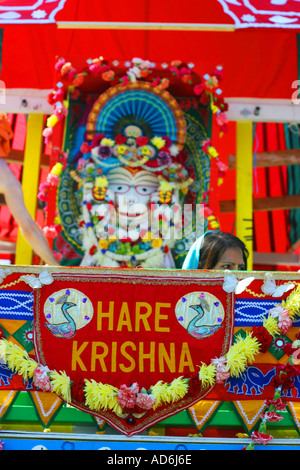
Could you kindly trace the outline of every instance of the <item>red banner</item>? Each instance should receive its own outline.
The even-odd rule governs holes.
[[[199,368],[203,362],[209,364],[212,358],[225,355],[231,344],[234,320],[233,295],[224,292],[221,279],[208,280],[202,277],[189,278],[139,275],[139,269],[133,276],[120,273],[113,275],[53,275],[54,283],[35,292],[35,351],[39,362],[51,370],[64,371],[70,378],[74,388],[87,379],[91,384],[100,383],[118,390],[118,412],[108,409],[91,410],[84,401],[72,396],[72,405],[102,418],[123,432],[130,435],[140,431],[158,421],[192,405],[209,393],[212,387],[202,387],[197,376]],[[187,393],[176,391],[160,405],[151,404],[153,386],[161,383],[168,385],[168,393],[174,384],[184,388],[188,378],[190,386]]]
[[[0,292],[0,390],[19,390],[51,392],[80,409],[106,421],[124,434],[133,435],[170,416],[202,400],[233,401],[273,399],[275,390],[280,384],[282,399],[293,402],[300,401],[300,361],[299,357],[300,295],[300,273],[239,273],[240,280],[230,273],[168,270],[82,268],[11,267],[0,269],[2,281]]]
[[[247,28],[251,27],[268,28],[273,28],[298,29],[300,26],[300,5],[299,0],[218,0],[223,7],[225,13],[229,14],[234,21],[237,28]]]

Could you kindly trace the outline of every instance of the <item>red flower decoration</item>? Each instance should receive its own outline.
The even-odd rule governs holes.
[[[115,138],[115,142],[119,145],[121,145],[125,143],[127,139],[126,138],[125,136],[121,135],[116,135]]]
[[[288,363],[284,365],[278,365],[277,368],[277,373],[273,380],[273,385],[274,383],[275,388],[281,387],[283,390],[295,388],[295,384],[293,380],[292,379],[300,374],[300,370],[296,367]]]
[[[95,135],[92,140],[92,145],[91,143],[92,148],[97,146],[99,145],[101,141],[105,136],[104,134],[98,134],[100,135]]]
[[[85,399],[84,388],[84,380],[80,379],[78,381],[74,381],[72,385],[71,391],[71,395],[73,399],[79,403],[84,403]]]
[[[277,366],[277,370],[286,374],[287,374],[287,376],[292,378],[297,376],[300,374],[300,370],[296,367],[292,365],[289,363],[281,365],[279,365]]]
[[[135,407],[136,403],[136,395],[139,390],[138,385],[139,384],[135,383],[128,387],[125,385],[121,385],[118,392],[117,396],[118,402],[121,407],[126,410],[131,410]]]
[[[283,347],[282,348],[283,352],[287,355],[290,356],[298,349],[294,347],[293,347],[292,343],[285,343]]]
[[[271,441],[273,439],[271,435],[267,435],[264,433],[256,431],[254,431],[251,436],[252,441],[258,444],[262,444],[264,445]]]
[[[278,422],[282,420],[283,418],[282,416],[273,411],[268,411],[261,417],[264,418],[266,420],[270,422]]]
[[[97,250],[97,247],[94,245],[90,248],[89,253],[91,256],[94,255]]]
[[[80,148],[80,151],[84,154],[86,154],[90,152],[90,148],[88,143],[87,142],[83,142]]]
[[[265,403],[267,407],[274,406],[275,410],[277,411],[283,411],[285,410],[287,405],[285,404],[287,403],[283,402],[281,398],[277,398],[279,399],[268,400],[267,399]]]
[[[205,89],[204,84],[202,83],[195,85],[194,90],[195,95],[200,96],[203,92]]]
[[[285,374],[280,376],[276,375],[273,380],[273,384],[275,388],[281,387],[283,391],[284,390],[291,389],[295,387],[295,385],[292,379],[286,375]]]
[[[142,137],[137,137],[136,142],[138,146],[140,146],[147,145],[149,141],[149,138],[145,136],[140,136]]]
[[[190,378],[189,383],[189,394],[194,395],[192,394],[196,394],[200,391],[201,385],[201,384],[199,380],[198,376],[194,376]]]
[[[258,327],[254,325],[252,332],[253,337],[256,337],[261,346],[260,352],[265,354],[268,350],[270,346],[272,341],[272,337],[270,333],[262,326],[258,326]]]

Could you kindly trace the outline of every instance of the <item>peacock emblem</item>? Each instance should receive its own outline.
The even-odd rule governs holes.
[[[196,291],[185,294],[177,302],[175,308],[175,314],[178,321],[190,336],[200,340],[211,336],[224,326],[225,311],[222,302],[214,295],[208,292],[202,291]]]
[[[206,338],[214,334],[218,330],[222,327],[222,323],[214,325],[205,324],[201,324],[197,327],[197,323],[203,318],[205,314],[208,314],[208,318],[210,318],[211,310],[214,306],[210,307],[208,303],[204,298],[200,298],[198,305],[190,305],[190,307],[198,313],[189,323],[187,328],[187,332],[192,336],[198,339]]]
[[[74,320],[69,311],[72,307],[76,307],[76,304],[68,301],[69,294],[65,294],[60,297],[56,300],[56,305],[60,305],[61,311],[66,320],[66,322],[61,323],[57,324],[53,324],[45,323],[46,327],[57,337],[66,339],[71,338],[76,334],[76,324]]]

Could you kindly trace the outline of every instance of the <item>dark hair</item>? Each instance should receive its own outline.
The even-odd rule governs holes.
[[[216,265],[223,254],[228,248],[240,248],[243,254],[243,258],[245,265],[245,270],[247,270],[247,260],[249,253],[244,243],[237,237],[229,233],[224,232],[220,231],[215,231],[217,232],[212,232],[205,235],[200,252],[200,258],[199,262],[198,269],[213,269]]]

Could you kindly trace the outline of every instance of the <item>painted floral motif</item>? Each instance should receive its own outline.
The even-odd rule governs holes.
[[[1,23],[41,23],[54,23],[57,12],[63,9],[66,0],[43,0],[38,2],[34,1],[30,2],[19,1],[3,0],[0,7],[0,15]]]

